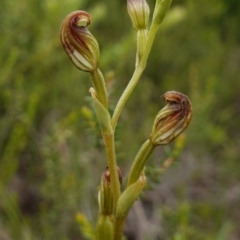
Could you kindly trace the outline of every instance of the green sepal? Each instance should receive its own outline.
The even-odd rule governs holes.
[[[144,187],[146,183],[146,178],[144,174],[142,172],[142,174],[137,181],[129,186],[121,195],[117,203],[116,216],[118,218],[126,217],[133,204],[136,200]]]
[[[100,125],[102,133],[108,133],[112,134],[113,132],[111,123],[111,119],[110,115],[108,111],[100,101],[98,100],[96,90],[95,92],[94,88],[90,88],[90,91],[92,98],[94,106],[98,121]]]

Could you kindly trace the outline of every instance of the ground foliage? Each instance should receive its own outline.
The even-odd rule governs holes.
[[[110,93],[110,104],[113,108],[130,78],[134,68],[135,50],[135,34],[127,14],[125,1],[47,0],[6,1],[0,0],[0,7],[0,161],[0,240],[57,239],[89,239],[97,213],[97,187],[106,164],[104,148],[92,109],[88,91],[91,85],[88,75],[77,70],[68,59],[60,45],[59,36],[59,28],[62,20],[69,12],[79,9],[87,10],[92,16],[90,31],[98,39],[101,51],[100,67],[105,75]],[[125,176],[137,150],[149,135],[154,117],[158,111],[164,104],[160,97],[167,90],[178,90],[188,95],[192,101],[194,117],[184,137],[169,146],[158,148],[153,155],[146,171],[149,179],[149,186],[136,203],[129,217],[125,231],[128,239],[195,240],[236,240],[240,238],[240,190],[239,186],[240,178],[240,133],[239,129],[240,115],[240,99],[239,95],[240,83],[240,33],[239,29],[240,15],[240,2],[236,0],[175,0],[167,17],[158,32],[148,63],[147,68],[121,116],[116,135],[117,158]],[[176,161],[168,171],[161,171],[161,163],[169,157]],[[149,0],[149,4],[152,8],[155,1]]]

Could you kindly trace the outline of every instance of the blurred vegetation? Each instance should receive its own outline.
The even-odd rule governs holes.
[[[101,69],[108,80],[112,110],[133,72],[135,55],[135,34],[127,14],[125,1],[62,0],[42,0],[8,1],[0,0],[0,153],[0,240],[57,239],[91,239],[97,211],[97,187],[106,164],[104,149],[92,109],[88,91],[91,85],[87,74],[78,71],[69,60],[60,45],[59,36],[59,28],[62,20],[69,12],[79,9],[87,10],[92,16],[90,31],[98,39],[101,50]],[[239,126],[240,118],[240,33],[239,29],[240,15],[240,2],[236,0],[175,0],[157,35],[145,73],[123,111],[117,131],[117,155],[119,164],[125,175],[137,150],[149,135],[154,116],[164,104],[160,97],[167,90],[178,90],[188,95],[192,101],[194,117],[186,134],[186,139],[181,152],[176,154],[174,143],[167,147],[158,148],[152,157],[148,172],[149,178],[149,186],[133,210],[126,228],[127,239],[196,240],[240,240],[240,160],[240,130]],[[165,159],[174,155],[177,162],[166,172],[157,171]],[[153,10],[154,0],[149,0],[149,4]],[[140,218],[138,212],[143,213]]]

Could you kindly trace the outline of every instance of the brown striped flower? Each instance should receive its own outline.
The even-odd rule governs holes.
[[[155,118],[150,138],[151,142],[155,145],[161,145],[170,143],[173,140],[180,134],[184,131],[189,124],[191,120],[192,114],[192,109],[191,104],[187,96],[179,92],[175,91],[168,91],[162,96],[167,103],[167,105],[162,109],[159,112]]]
[[[71,60],[76,67],[82,71],[91,72],[97,69],[99,64],[99,48],[98,43],[94,36],[88,31],[87,27],[90,23],[91,17],[87,12],[78,10],[73,12],[66,16],[61,26],[60,35],[61,42],[64,49]]]

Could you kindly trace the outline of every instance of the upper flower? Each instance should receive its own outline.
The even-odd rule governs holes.
[[[127,0],[127,9],[130,17],[132,21],[133,27],[138,30],[141,29],[146,29],[148,24],[149,15],[150,11],[148,4],[146,1],[147,0]]]
[[[179,134],[183,132],[186,127],[187,127],[191,120],[192,115],[192,111],[191,104],[187,96],[179,92],[175,91],[168,91],[162,96],[167,103],[167,105],[162,109],[159,112],[155,118],[150,139],[154,145],[158,145],[167,144],[176,138]]]
[[[66,16],[61,26],[60,35],[61,42],[63,47],[73,63],[79,69],[83,71],[91,72],[97,69],[99,64],[99,48],[98,43],[94,36],[90,33],[86,27],[90,24],[91,17],[87,12],[78,10],[73,12]]]

